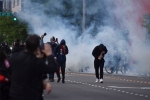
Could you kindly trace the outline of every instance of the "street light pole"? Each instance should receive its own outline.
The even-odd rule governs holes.
[[[85,28],[85,8],[86,4],[85,0],[83,0],[83,12],[82,25],[82,36],[84,36]]]

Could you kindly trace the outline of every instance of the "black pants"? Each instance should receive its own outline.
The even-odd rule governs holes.
[[[49,79],[54,79],[54,72],[53,72],[49,74]]]
[[[96,78],[99,79],[101,79],[102,78],[103,80],[103,73],[104,61],[94,60],[94,65]],[[100,78],[99,77],[99,68],[100,70]]]
[[[58,61],[58,65],[59,69],[58,67],[56,74],[57,72],[57,76],[59,80],[61,78],[60,75],[59,68],[61,68],[62,78],[63,81],[65,78],[65,71],[66,63],[59,63]]]

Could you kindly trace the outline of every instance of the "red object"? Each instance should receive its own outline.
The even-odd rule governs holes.
[[[63,52],[63,54],[67,54],[66,53],[65,49],[63,45],[61,45],[61,48]]]
[[[9,80],[5,80],[7,79],[2,75],[0,73],[0,82],[7,82]]]

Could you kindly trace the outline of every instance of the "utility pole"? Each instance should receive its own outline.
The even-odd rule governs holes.
[[[85,30],[85,8],[86,4],[85,0],[83,0],[83,12],[82,25],[82,36],[84,36]]]

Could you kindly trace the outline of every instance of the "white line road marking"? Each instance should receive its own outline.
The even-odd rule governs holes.
[[[140,96],[145,96],[142,94],[140,94]]]
[[[86,83],[78,82],[69,80],[65,80],[68,81],[78,83],[84,84],[87,85],[85,84],[90,85],[93,87],[99,87],[111,90],[115,90],[125,93],[129,94],[130,93],[125,91],[118,90],[115,88],[127,88],[131,89],[129,88],[134,89],[150,89],[150,87],[122,87],[112,86],[108,86],[109,88],[96,85],[94,85]],[[143,97],[141,96],[148,97],[148,95],[140,94],[138,94],[131,93],[130,92],[131,96],[133,94],[136,96],[140,96]]]
[[[121,88],[134,89],[150,89],[150,87],[125,87],[113,86],[109,86],[107,87],[116,88]]]
[[[148,97],[148,95],[145,95],[145,97]]]

